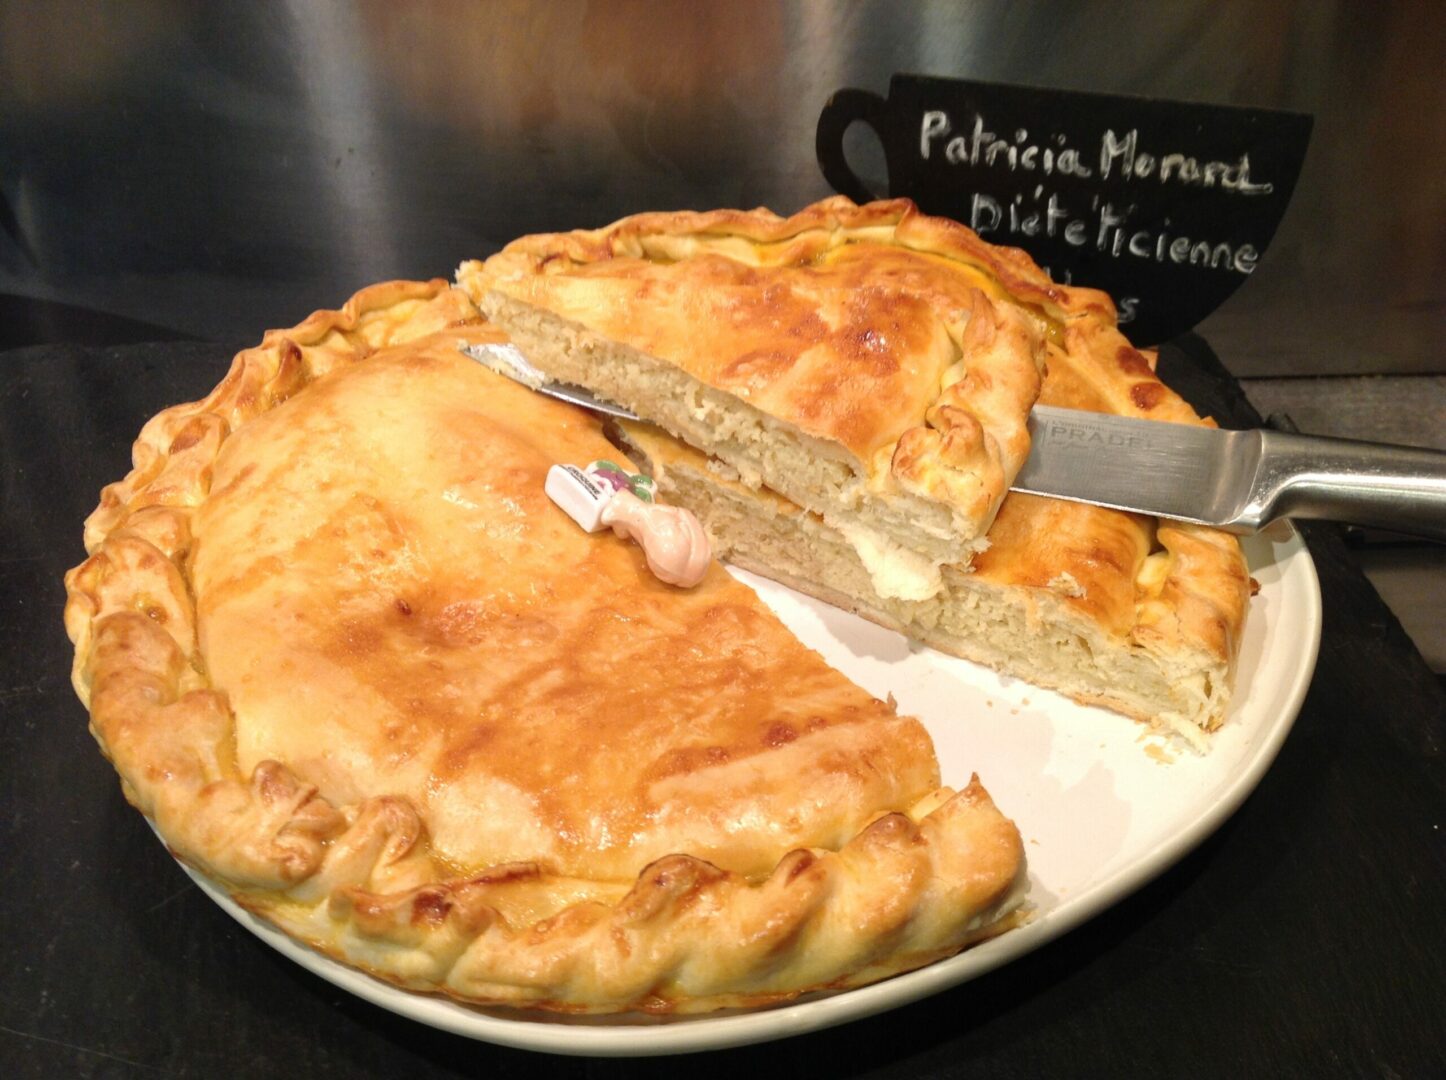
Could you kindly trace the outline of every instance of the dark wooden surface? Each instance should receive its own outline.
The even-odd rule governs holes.
[[[1429,1077],[1446,1075],[1446,773],[1442,767],[1443,697],[1440,686],[1329,527],[1308,530],[1324,594],[1325,626],[1316,678],[1294,730],[1262,785],[1216,835],[1160,879],[1077,931],[1012,965],[924,1002],[842,1028],[760,1046],[681,1059],[597,1060],[554,1058],[472,1042],[402,1020],[339,991],[261,945],[193,887],[123,798],[69,685],[70,647],[61,625],[62,573],[81,559],[80,525],[102,485],[125,472],[131,442],[144,420],[165,405],[201,395],[222,376],[232,349],[214,345],[172,343],[103,348],[50,345],[0,354],[0,869],[0,1076],[608,1077],[789,1075],[798,1077],[1329,1076]],[[1166,357],[1167,378],[1227,424],[1255,423],[1253,410],[1199,342]]]

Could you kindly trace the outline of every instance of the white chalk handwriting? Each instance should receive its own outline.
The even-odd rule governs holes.
[[[1249,275],[1255,268],[1259,255],[1254,245],[1216,242],[1203,238],[1172,234],[1168,217],[1158,226],[1131,221],[1138,208],[1134,205],[1118,206],[1095,195],[1087,212],[1076,213],[1065,205],[1056,192],[1045,197],[1043,185],[1036,186],[1031,203],[1020,193],[1008,205],[987,194],[975,193],[971,201],[969,225],[979,235],[999,234],[1006,237],[1059,237],[1072,247],[1091,246],[1115,258],[1126,256],[1162,263],[1197,266]]]
[[[922,113],[919,146],[921,158],[929,160],[937,149],[950,164],[1003,169],[1011,173],[1025,172],[1105,179],[1117,176],[1124,180],[1213,188],[1245,196],[1270,194],[1274,189],[1273,183],[1252,181],[1248,152],[1233,161],[1206,160],[1181,152],[1150,153],[1141,148],[1137,129],[1118,133],[1109,128],[1101,135],[1097,154],[1088,156],[1086,151],[1068,145],[1065,135],[1057,134],[1033,142],[1026,128],[1018,128],[1011,137],[987,130],[983,115],[975,115],[971,130],[954,135],[953,121],[944,110],[929,110]]]
[[[919,153],[925,161],[941,157],[947,164],[1017,174],[1033,173],[1042,177],[1031,193],[1016,193],[1011,199],[979,192],[972,193],[968,225],[983,237],[995,233],[995,239],[1049,237],[1075,248],[1090,247],[1113,258],[1149,260],[1159,264],[1187,265],[1242,275],[1251,275],[1260,256],[1256,245],[1176,232],[1168,219],[1148,221],[1129,196],[1130,184],[1176,185],[1213,189],[1236,198],[1272,193],[1274,184],[1251,178],[1248,152],[1234,161],[1206,160],[1180,152],[1151,153],[1142,147],[1138,130],[1104,130],[1095,153],[1071,146],[1060,133],[1035,142],[1023,127],[1009,137],[990,132],[982,115],[975,114],[970,128],[956,134],[951,117],[943,110],[923,111],[919,132]],[[1074,177],[1108,185],[1118,196],[1080,194],[1076,189],[1067,197],[1046,188],[1045,177]]]

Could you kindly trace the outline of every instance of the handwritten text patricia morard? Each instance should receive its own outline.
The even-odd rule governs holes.
[[[1234,161],[1204,160],[1180,152],[1152,153],[1141,147],[1137,130],[1103,132],[1095,155],[1067,145],[1063,135],[1032,142],[1026,129],[1015,130],[1012,140],[987,130],[983,116],[975,115],[972,130],[956,134],[947,112],[930,109],[922,114],[919,148],[923,160],[939,154],[950,164],[1047,177],[1064,176],[1109,183],[1112,189],[1128,182],[1212,189],[1244,198],[1272,193],[1274,184],[1252,180],[1248,153]],[[1092,246],[1117,258],[1127,254],[1159,262],[1184,263],[1247,274],[1252,273],[1259,255],[1255,247],[1170,234],[1168,218],[1161,225],[1134,221],[1135,205],[1118,205],[1093,195],[1088,210],[1067,207],[1057,193],[1047,193],[1043,182],[1035,187],[1032,201],[1019,194],[1008,204],[981,192],[972,197],[970,226],[981,235],[1002,232],[1013,235],[1060,237],[1072,247]]]

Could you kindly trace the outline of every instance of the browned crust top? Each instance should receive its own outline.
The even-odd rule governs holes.
[[[460,876],[432,854],[425,825],[411,801],[381,792],[346,806],[328,799],[283,762],[264,760],[248,772],[240,765],[231,705],[208,679],[191,585],[194,514],[207,500],[221,446],[236,432],[318,379],[389,346],[424,343],[440,334],[475,342],[499,340],[461,292],[435,282],[390,282],[364,290],[338,311],[322,312],[238,355],[227,377],[203,400],[163,411],[143,427],[127,478],[108,487],[86,525],[87,560],[67,575],[66,627],[76,647],[74,681],[100,745],[119,773],[128,799],[153,820],[172,851],[223,881],[240,901],[318,948],[404,986],[436,990],[469,1000],[578,1011],[691,1010],[774,1001],[819,985],[846,986],[917,966],[1005,927],[1023,871],[1019,835],[976,783],[956,795],[935,795],[913,816],[900,806],[833,850],[798,851],[761,878],[744,877],[683,853],[660,858],[625,886],[560,877],[546,865],[511,863]]]

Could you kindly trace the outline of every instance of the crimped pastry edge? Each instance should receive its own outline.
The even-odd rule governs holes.
[[[957,259],[996,278],[1006,290],[1024,302],[1039,305],[1048,315],[1062,320],[1096,314],[1113,322],[1117,316],[1112,298],[1100,290],[1055,284],[1023,249],[990,244],[966,226],[951,219],[924,214],[911,199],[900,198],[857,204],[845,196],[837,195],[815,202],[786,217],[762,206],[751,210],[667,211],[634,214],[598,229],[524,236],[508,243],[503,250],[586,263],[610,258],[622,251],[641,254],[643,237],[690,234],[733,235],[763,244],[778,244],[810,231],[856,231],[891,228],[893,238],[904,247]],[[462,265],[480,265],[475,259]]]
[[[497,340],[460,292],[436,281],[383,283],[361,291],[338,311],[323,311],[239,354],[228,374],[206,399],[164,410],[143,427],[127,478],[107,487],[85,527],[89,558],[67,575],[66,628],[77,648],[73,677],[101,749],[117,769],[127,799],[151,819],[174,854],[222,882],[236,900],[328,954],[407,988],[440,991],[467,1001],[579,1012],[634,1010],[681,1012],[777,1002],[811,990],[845,988],[918,967],[1012,926],[1025,881],[1020,836],[975,779],[960,793],[942,789],[908,812],[884,814],[838,851],[793,851],[763,882],[750,882],[685,854],[670,856],[645,868],[619,903],[574,905],[530,927],[507,927],[487,899],[521,881],[546,880],[543,867],[506,867],[463,878],[445,876],[428,854],[424,827],[410,802],[383,794],[352,806],[333,806],[279,762],[264,762],[247,778],[235,761],[234,721],[223,695],[209,687],[196,639],[195,613],[185,573],[191,512],[206,498],[214,456],[230,433],[301,389],[309,380],[391,344],[442,331],[475,340]],[[709,967],[720,941],[731,943],[720,971]],[[399,327],[383,317],[400,306],[407,312]],[[517,962],[509,978],[497,978],[508,958]],[[609,942],[617,963],[598,959]],[[855,933],[861,918],[875,933]]]

